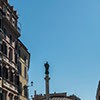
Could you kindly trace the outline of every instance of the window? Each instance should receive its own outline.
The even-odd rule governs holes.
[[[13,74],[11,70],[9,73],[9,79],[12,83],[13,81]]]
[[[6,16],[9,21],[10,19],[10,13],[11,12],[7,11]]]
[[[3,12],[6,13],[7,7],[5,6],[3,6]]]
[[[7,100],[7,92],[5,91],[4,90],[2,94],[3,96],[3,100]]]
[[[13,49],[9,48],[9,60],[12,61],[13,55],[12,56],[13,52],[12,54],[12,50]]]
[[[7,31],[5,27],[4,29],[4,36],[8,35],[7,34]]]
[[[15,74],[15,84],[18,85],[19,85],[19,76]]]
[[[0,17],[0,28],[2,28],[2,19]]]
[[[0,100],[4,99],[2,97],[2,93],[0,93]]]
[[[26,78],[27,75],[25,74],[27,74],[26,69],[26,67],[24,67],[24,77]]]
[[[24,87],[24,95],[27,99],[28,97],[28,89],[26,85]]]
[[[2,75],[2,66],[0,64],[0,78]]]
[[[13,94],[10,93],[9,96],[9,100],[13,100]]]
[[[17,51],[18,47],[18,42],[16,40],[15,44],[15,48]]]
[[[7,55],[7,47],[5,42],[3,42],[3,49],[2,50],[5,55]]]
[[[26,56],[24,54],[24,60],[26,63]]]
[[[22,72],[21,64],[22,63],[18,62],[18,71],[21,76]]]
[[[19,87],[18,85],[19,90],[19,94],[22,94],[22,84],[23,83],[19,82]]]
[[[7,68],[3,66],[3,77],[6,79],[8,79],[8,69]]]
[[[12,44],[12,36],[13,35],[9,34],[10,43]]]
[[[0,45],[2,42],[2,37],[0,37]]]
[[[16,26],[16,22],[14,17],[12,17],[12,22],[13,26]]]
[[[3,46],[0,42],[0,51],[3,52]]]
[[[99,95],[99,100],[100,100],[100,96]]]
[[[19,100],[17,96],[16,97],[15,95],[14,100]]]
[[[17,65],[17,54],[15,52],[15,62]]]

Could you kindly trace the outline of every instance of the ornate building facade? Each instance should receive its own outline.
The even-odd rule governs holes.
[[[28,91],[27,87],[28,81],[28,72],[30,60],[30,54],[25,46],[19,39],[20,35],[21,36],[20,32],[20,28],[18,26],[18,18],[17,11],[14,10],[13,6],[10,6],[8,2],[8,0],[0,0],[0,100],[28,100]]]

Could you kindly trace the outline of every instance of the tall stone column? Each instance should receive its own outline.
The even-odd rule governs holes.
[[[45,79],[44,77],[45,81],[45,88],[46,96],[46,100],[49,100],[49,79],[50,81],[49,72],[49,65],[47,61],[44,65],[45,67]]]

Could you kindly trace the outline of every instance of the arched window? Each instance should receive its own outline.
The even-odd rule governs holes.
[[[13,100],[13,94],[9,93],[9,100]]]
[[[17,96],[16,97],[15,95],[14,100],[19,100]]]

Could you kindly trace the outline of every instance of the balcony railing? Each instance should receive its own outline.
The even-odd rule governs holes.
[[[5,80],[3,80],[3,85],[8,88],[12,90],[13,90],[13,91],[18,93],[18,87],[11,84]]]
[[[0,55],[0,59],[8,64],[10,64],[8,65],[17,70],[16,64],[14,62],[10,61],[8,57],[4,54],[1,52]]]

